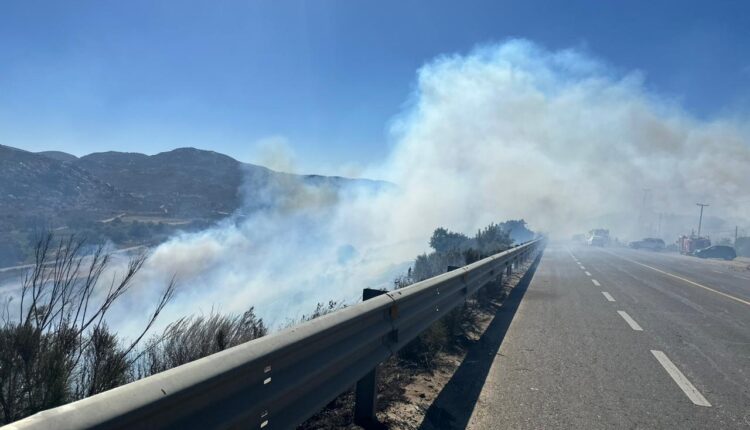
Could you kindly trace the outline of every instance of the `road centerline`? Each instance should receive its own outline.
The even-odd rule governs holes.
[[[600,287],[601,285],[596,279],[592,279],[592,282],[595,286]]]
[[[602,292],[602,293],[607,300],[607,301],[614,302],[615,302],[615,299],[609,294],[611,293],[606,292]]]
[[[588,276],[592,276],[590,272],[586,271],[585,270],[585,274]]]
[[[655,350],[651,350],[651,352],[670,376],[692,402],[697,405],[707,407],[711,407],[711,405],[701,393],[697,389],[662,351]]]
[[[618,310],[617,312],[626,322],[633,330],[638,331],[643,331],[642,327],[628,314],[624,311]]]

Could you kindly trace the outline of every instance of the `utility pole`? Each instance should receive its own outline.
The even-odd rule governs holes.
[[[708,204],[698,203],[695,204],[698,206],[700,206],[700,215],[699,222],[698,231],[697,235],[700,236],[701,233],[702,219],[704,207],[710,206]]]

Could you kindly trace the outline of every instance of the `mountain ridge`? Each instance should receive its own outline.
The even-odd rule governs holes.
[[[377,188],[391,185],[387,182],[318,175],[300,175],[275,171],[262,166],[242,162],[222,153],[189,147],[180,148],[151,155],[114,151],[96,152],[79,157],[59,151],[32,152],[0,144],[0,264],[10,264],[26,260],[34,232],[41,230],[66,230],[88,234],[99,240],[111,240],[117,244],[132,245],[161,240],[179,228],[202,228],[241,209],[251,211],[270,206],[289,190],[288,183],[323,188],[334,195],[348,186],[363,186]]]

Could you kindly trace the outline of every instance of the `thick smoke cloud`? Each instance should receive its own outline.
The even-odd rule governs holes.
[[[216,307],[222,311],[241,311],[252,305],[266,321],[278,325],[314,308],[316,302],[332,299],[356,300],[363,287],[385,286],[415,255],[426,250],[427,239],[437,225],[469,233],[486,223],[524,217],[536,229],[561,237],[599,227],[608,227],[616,237],[633,238],[653,233],[657,211],[672,223],[661,228],[665,236],[688,231],[693,225],[679,217],[695,213],[695,201],[710,201],[712,212],[727,223],[747,226],[750,207],[750,148],[747,124],[735,119],[705,121],[694,118],[674,102],[649,92],[639,72],[620,74],[598,60],[576,50],[550,52],[530,42],[518,40],[476,49],[467,55],[440,56],[420,69],[408,107],[393,121],[392,139],[395,147],[386,161],[365,171],[362,176],[382,178],[396,185],[376,191],[363,186],[338,193],[294,182],[274,184],[266,193],[274,203],[264,210],[245,213],[207,231],[177,237],[156,248],[143,276],[151,285],[176,273],[181,286],[178,299],[163,320]],[[137,300],[142,300],[159,289],[144,286]]]
[[[662,213],[694,213],[694,202],[708,200],[724,218],[740,219],[748,215],[750,179],[750,143],[744,125],[721,120],[702,122],[685,113],[679,106],[646,91],[641,74],[616,75],[603,64],[577,51],[548,52],[524,40],[482,48],[467,56],[452,56],[439,59],[421,69],[414,107],[399,124],[401,135],[391,160],[395,181],[410,191],[412,209],[434,207],[433,194],[419,189],[439,190],[445,202],[433,219],[442,223],[447,211],[450,224],[475,223],[483,217],[525,217],[541,230],[565,234],[588,229],[605,218],[631,218],[634,224],[610,226],[621,236],[642,234],[635,222],[643,205],[643,188],[650,189],[647,206]],[[451,208],[456,201],[464,204],[477,218]]]

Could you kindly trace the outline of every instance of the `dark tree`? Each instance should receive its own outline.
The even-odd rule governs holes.
[[[510,220],[500,223],[502,229],[506,231],[509,235],[513,242],[517,244],[529,241],[535,238],[535,233],[529,229],[528,230],[527,223],[522,219],[517,220]]]
[[[463,234],[450,231],[441,227],[435,230],[430,240],[430,246],[437,252],[442,252],[461,251],[471,247],[471,240]]]
[[[508,249],[512,245],[512,241],[507,231],[502,228],[501,225],[493,223],[483,229],[478,231],[475,239],[477,246],[479,252],[484,255],[488,255]]]

